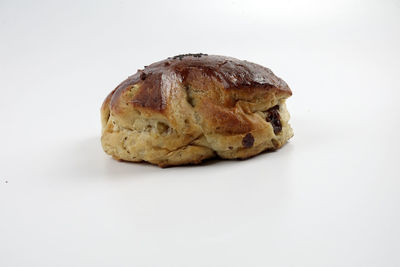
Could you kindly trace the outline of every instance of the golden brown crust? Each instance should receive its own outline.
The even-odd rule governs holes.
[[[106,152],[117,158],[133,161],[145,160],[163,166],[197,163],[216,154],[225,158],[245,158],[256,154],[266,149],[276,149],[285,143],[293,134],[287,121],[289,118],[283,101],[293,93],[283,80],[274,75],[270,69],[250,62],[222,56],[210,56],[202,54],[189,54],[178,56],[154,63],[126,79],[112,92],[106,98],[101,109],[103,130],[102,143]],[[278,111],[273,111],[274,116],[282,117],[281,133],[276,133],[276,127],[265,112],[273,106],[278,106]]]

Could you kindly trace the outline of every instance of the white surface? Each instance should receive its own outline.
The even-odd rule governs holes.
[[[400,266],[400,173],[399,169],[400,93],[400,2],[388,1],[283,1],[279,3],[226,1],[167,2],[141,1],[38,2],[4,1],[0,2],[0,117],[0,266],[345,266]],[[143,66],[166,57],[190,52],[228,55],[259,63],[269,67],[290,85],[294,93],[288,104],[295,136],[283,149],[274,153],[266,153],[246,161],[213,161],[201,166],[162,169],[148,165],[116,162],[103,153],[99,141],[100,126],[99,109],[104,98],[117,84]]]

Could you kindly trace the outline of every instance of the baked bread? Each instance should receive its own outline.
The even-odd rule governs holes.
[[[292,129],[288,123],[289,115],[284,101],[293,93],[284,81],[273,74],[271,70],[259,65],[229,57],[203,54],[187,54],[173,57],[147,66],[125,80],[108,95],[101,108],[102,130],[101,140],[104,151],[116,159],[135,162],[146,161],[163,167],[173,165],[196,164],[205,159],[217,156],[227,159],[251,157],[265,150],[275,150],[285,144],[293,135]]]

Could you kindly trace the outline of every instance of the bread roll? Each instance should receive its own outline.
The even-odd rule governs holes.
[[[151,64],[125,80],[107,96],[101,108],[102,130],[101,142],[105,152],[120,160],[136,162],[145,161],[163,167],[174,165],[196,164],[205,159],[217,156],[225,159],[246,158],[256,155],[266,150],[276,150],[286,143],[294,134],[288,122],[289,116],[284,100],[293,94],[287,84],[269,69],[254,63],[229,57],[203,54],[187,54],[177,56]]]

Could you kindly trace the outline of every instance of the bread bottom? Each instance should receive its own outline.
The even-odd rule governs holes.
[[[101,140],[104,151],[108,154],[112,155],[115,159],[134,162],[146,161],[161,167],[189,164],[197,164],[206,159],[217,156],[226,159],[233,159],[237,158],[244,159],[255,155],[267,150],[275,150],[283,146],[293,135],[292,129],[288,123],[290,116],[286,108],[285,100],[279,101],[279,114],[281,126],[281,130],[275,133],[273,125],[269,122],[265,112],[258,111],[251,114],[252,118],[262,122],[261,126],[247,133],[231,135],[224,135],[213,133],[208,134],[200,131],[196,133],[186,134],[182,134],[170,128],[160,121],[147,119],[141,120],[136,120],[133,126],[128,128],[120,126],[118,122],[112,115],[108,114],[108,118],[105,118],[103,132]]]

